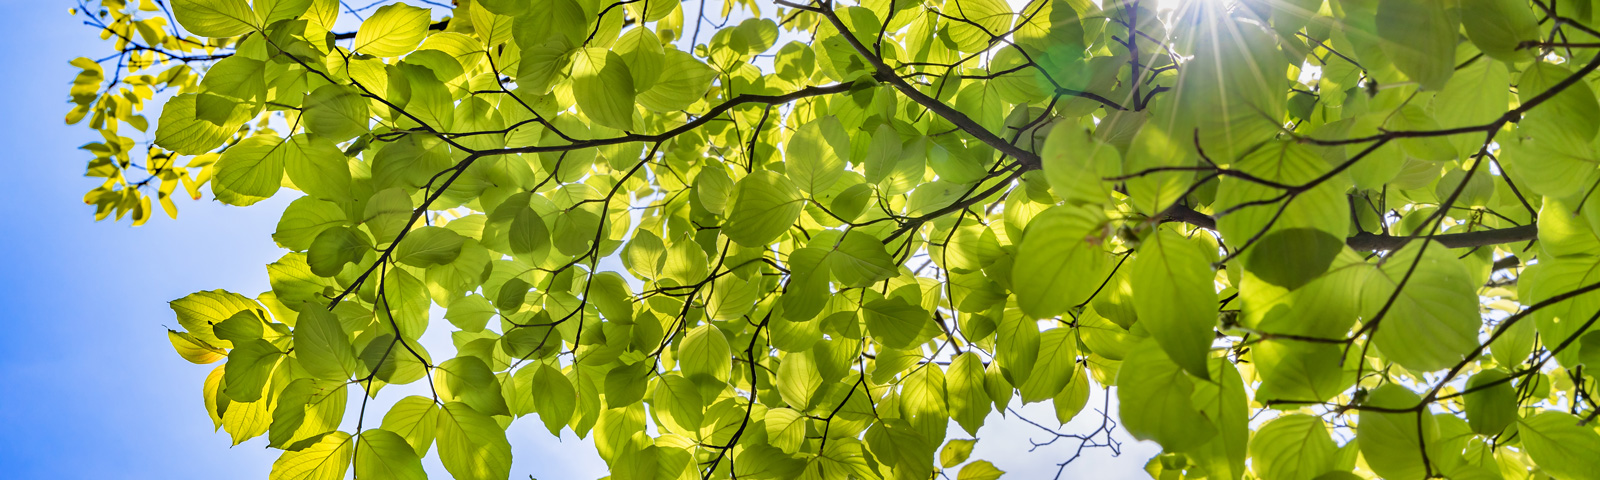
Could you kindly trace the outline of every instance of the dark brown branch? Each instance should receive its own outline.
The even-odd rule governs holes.
[[[707,123],[737,106],[749,103],[753,104],[780,105],[792,102],[801,98],[847,92],[856,87],[855,83],[841,83],[832,85],[808,87],[781,95],[763,95],[741,94],[733,99],[717,105],[698,117],[682,125],[658,134],[637,134],[631,133],[617,137],[579,141],[564,145],[533,146],[476,151],[481,155],[494,155],[569,151],[602,146],[635,142],[658,142],[667,140]]]
[[[1440,234],[1434,235],[1430,238],[1448,248],[1465,248],[1486,246],[1535,240],[1538,234],[1536,225],[1525,225],[1510,228],[1483,230],[1472,232]],[[1411,236],[1393,235],[1361,232],[1347,239],[1345,243],[1353,249],[1360,251],[1377,251],[1394,250],[1411,241],[1429,238],[1424,236]],[[1211,216],[1182,205],[1174,205],[1161,215],[1159,222],[1180,222],[1211,230],[1216,230],[1216,220]],[[1511,260],[1506,268],[1516,265],[1519,261]],[[1496,269],[1501,269],[1499,261]]]
[[[444,31],[448,26],[450,19],[447,19],[432,23],[428,26],[428,30],[433,31]],[[335,33],[333,37],[337,40],[354,39],[357,33],[355,30],[350,32],[343,32]]]
[[[1534,240],[1538,233],[1536,225],[1524,225],[1510,228],[1482,230],[1473,232],[1434,235],[1430,238],[1449,248],[1477,247]],[[1410,241],[1429,238],[1425,236],[1402,236],[1368,233],[1362,232],[1346,240],[1347,245],[1356,250],[1365,251],[1394,250]]]
[[[1492,266],[1492,272],[1516,268],[1522,265],[1521,259],[1514,255],[1510,255],[1495,261]]]
[[[1215,219],[1209,215],[1202,213],[1184,205],[1179,204],[1175,204],[1166,210],[1160,217],[1160,222],[1180,222],[1211,230],[1215,230],[1217,228]]]

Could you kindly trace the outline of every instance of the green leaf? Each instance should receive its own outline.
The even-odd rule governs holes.
[[[1504,333],[1489,346],[1491,355],[1498,364],[1505,366],[1519,365],[1528,358],[1532,352],[1537,335],[1536,327],[1533,323],[1525,322],[1518,322],[1507,327]]]
[[[230,434],[233,444],[236,445],[267,432],[271,421],[271,411],[274,404],[268,398],[252,402],[241,402],[233,401],[224,394],[219,394],[214,390],[207,390],[215,394],[210,396],[215,404],[219,405],[221,428]],[[222,380],[223,375],[217,375],[217,380]],[[219,372],[224,368],[219,367]]]
[[[726,321],[740,319],[753,308],[761,295],[765,293],[762,279],[758,277],[743,279],[736,275],[729,276],[725,275],[714,279],[712,286],[711,298],[707,305],[707,313],[713,319]]]
[[[612,478],[616,480],[647,480],[657,478],[658,473],[662,466],[662,448],[652,445],[636,448],[631,446],[622,450],[612,462]]]
[[[621,35],[612,48],[624,61],[628,66],[635,92],[640,93],[649,90],[663,73],[662,66],[665,62],[665,52],[657,35],[648,28],[640,27],[631,29]]]
[[[645,412],[643,406],[635,403],[623,407],[609,408],[600,412],[594,428],[595,435],[594,441],[601,458],[616,463],[623,463],[621,457],[628,451],[630,440],[635,433],[645,429]]]
[[[489,319],[494,317],[497,313],[492,305],[484,296],[477,294],[471,294],[466,297],[452,301],[446,311],[445,318],[457,327],[464,331],[474,332],[481,331],[486,327]]]
[[[1185,166],[1189,156],[1184,154],[1180,144],[1166,133],[1152,125],[1148,125],[1137,133],[1123,158],[1121,176],[1134,176],[1125,181],[1127,194],[1139,212],[1153,216],[1164,211],[1179,199],[1186,191],[1192,176],[1191,172],[1167,170],[1159,170]]]
[[[755,247],[769,244],[780,236],[799,219],[805,201],[796,185],[783,175],[769,171],[755,171],[737,182],[732,202],[732,209],[723,227],[723,234],[733,241],[748,247]]]
[[[430,19],[430,13],[428,9],[410,6],[403,3],[395,3],[380,7],[369,17],[363,21],[354,40],[352,51],[380,57],[396,57],[411,52],[427,36]]]
[[[868,430],[865,439],[878,461],[893,467],[894,477],[898,480],[920,479],[924,477],[931,477],[935,445],[931,445],[915,428],[901,420],[890,422],[879,422]]]
[[[1203,243],[1185,238],[1169,230],[1163,230],[1141,245],[1131,262],[1130,279],[1138,290],[1134,292],[1144,298],[1158,298],[1164,301],[1141,301],[1134,304],[1140,320],[1169,357],[1191,374],[1202,379],[1208,379],[1206,360],[1214,335],[1218,305],[1214,284],[1215,274],[1210,265],[1214,256]]]
[[[528,292],[531,287],[526,281],[519,278],[512,278],[505,281],[502,285],[494,303],[495,307],[504,312],[514,312],[520,310],[525,303]]]
[[[1111,196],[1111,183],[1101,178],[1117,176],[1122,160],[1115,149],[1092,138],[1087,130],[1070,122],[1061,122],[1051,129],[1040,153],[1044,174],[1053,192],[1071,205],[1095,205],[1107,203]]]
[[[836,117],[828,116],[801,125],[790,138],[784,149],[786,172],[804,193],[814,197],[827,190],[843,176],[845,165],[848,161],[851,148],[850,138]]]
[[[928,166],[943,180],[956,184],[966,184],[973,183],[983,178],[987,172],[980,160],[960,146],[936,141],[928,141],[926,148]],[[958,103],[958,109],[963,107]]]
[[[392,432],[381,429],[371,429],[360,433],[354,456],[354,469],[356,478],[365,479],[422,480],[427,478],[418,456],[404,438]]]
[[[217,38],[238,36],[258,28],[262,24],[245,0],[171,0],[172,11],[178,23],[191,33],[202,36]]]
[[[285,451],[273,465],[268,477],[272,480],[343,480],[351,462],[353,448],[351,436],[343,432],[335,431],[323,436],[315,443],[302,450],[294,451]]]
[[[1325,272],[1344,247],[1344,241],[1322,230],[1306,228],[1292,228],[1272,232],[1261,237],[1259,241],[1251,247],[1245,258],[1245,265],[1256,277],[1269,283],[1291,290],[1297,289]]]
[[[1191,402],[1196,383],[1152,340],[1146,340],[1132,350],[1123,362],[1116,378],[1118,401],[1123,424],[1136,439],[1157,441],[1168,451],[1184,451],[1201,445],[1218,435],[1217,426],[1203,415]]]
[[[704,401],[696,384],[681,375],[671,373],[660,376],[652,397],[652,406],[657,417],[669,425],[669,429],[679,432],[697,432],[704,423],[705,413]],[[768,412],[769,426],[773,420],[772,410]]]
[[[1316,187],[1298,194],[1294,201],[1281,206],[1282,214],[1272,204],[1249,206],[1254,203],[1268,202],[1284,193],[1278,188],[1230,176],[1222,178],[1217,184],[1216,200],[1211,204],[1217,212],[1229,212],[1216,219],[1217,229],[1229,243],[1247,241],[1266,229],[1281,230],[1301,228],[1322,230],[1339,239],[1349,236],[1349,222],[1341,220],[1350,217],[1349,197],[1345,194],[1350,184],[1345,178],[1330,171],[1329,163],[1313,148],[1290,141],[1266,143],[1230,167],[1260,178],[1288,185],[1304,185],[1320,179],[1323,175],[1333,175]],[[1374,158],[1356,164],[1356,167],[1385,160]],[[1248,250],[1255,250],[1259,245],[1252,245]]]
[[[1373,410],[1362,410],[1358,416],[1360,421],[1356,433],[1361,453],[1373,471],[1384,478],[1403,479],[1419,479],[1425,477],[1425,461],[1422,454],[1422,445],[1432,445],[1438,436],[1438,427],[1432,414],[1417,412],[1392,413]],[[1421,400],[1418,395],[1397,384],[1389,383],[1370,391],[1366,404],[1374,407],[1392,409],[1407,409],[1415,407]]]
[[[313,304],[305,304],[297,310],[299,314],[293,333],[295,344],[295,355],[303,369],[314,377],[326,380],[341,381],[350,379],[356,372],[357,360],[348,336],[334,314],[321,306]]]
[[[960,472],[957,476],[957,480],[995,480],[1000,478],[1005,472],[996,468],[993,464],[986,460],[977,460],[961,468]]]
[[[1054,397],[1052,401],[1056,417],[1059,424],[1064,426],[1085,408],[1090,395],[1090,389],[1088,375],[1081,367],[1074,366],[1070,381],[1066,387]]]
[[[1510,92],[1505,86],[1510,84],[1511,77],[1505,63],[1492,61],[1479,61],[1466,66],[1455,73],[1432,102],[1433,115],[1441,128],[1453,128],[1487,124],[1495,120],[1506,112],[1510,98]],[[1477,153],[1484,140],[1474,135],[1458,135],[1447,138],[1456,147],[1457,155],[1464,157]],[[1486,3],[1476,0],[1462,3],[1464,8],[1470,3]],[[1472,17],[1464,17],[1464,22]],[[1487,0],[1494,3],[1499,0]]]
[[[634,296],[631,289],[621,275],[614,272],[601,272],[591,277],[589,288],[589,298],[599,309],[604,318],[618,323],[631,324],[634,320]]]
[[[1515,166],[1510,168],[1532,187],[1548,196],[1563,197],[1583,193],[1583,182],[1574,180],[1587,178],[1595,168],[1596,161],[1592,142],[1600,128],[1600,106],[1591,87],[1584,82],[1578,82],[1564,89],[1524,115],[1518,123],[1518,130],[1525,139],[1521,143],[1509,142]],[[1518,77],[1518,102],[1527,103],[1573,75],[1568,68],[1548,63],[1535,62]]]
[[[326,433],[336,430],[342,421],[349,395],[344,381],[320,381],[309,378],[300,378],[288,383],[276,396],[271,413],[271,424],[269,428],[269,446],[291,450],[302,449]]]
[[[1050,318],[1088,300],[1101,283],[1109,266],[1108,257],[1099,246],[1104,234],[1102,228],[1107,219],[1099,208],[1058,206],[1044,211],[1029,223],[1017,251],[1017,259],[1011,274],[1012,289],[1023,312],[1030,318]]]
[[[509,415],[509,411],[501,392],[499,380],[485,363],[480,358],[469,356],[459,356],[442,362],[434,370],[434,385],[440,400],[449,403],[459,402],[468,406],[474,411],[489,415]]]
[[[156,133],[155,145],[180,154],[195,155],[207,152],[221,145],[231,137],[248,118],[246,115],[232,115],[221,125],[197,117],[198,94],[181,94],[174,97],[163,106]],[[249,114],[241,110],[236,110],[237,113]]]
[[[923,335],[927,326],[932,320],[932,316],[919,306],[907,303],[905,299],[897,296],[873,301],[862,306],[862,315],[869,331],[874,339],[891,348],[906,349],[919,345],[930,338]]]
[[[895,166],[901,159],[903,147],[900,135],[888,123],[879,126],[873,134],[867,152],[862,161],[865,177],[868,182],[877,183],[881,181],[895,170]]]
[[[281,147],[284,151],[284,170],[295,187],[315,198],[337,202],[352,200],[351,176],[347,159],[332,142],[325,138],[308,136],[303,134],[293,136]]]
[[[283,141],[276,136],[258,135],[246,139],[224,151],[217,163],[216,176],[212,183],[213,191],[219,201],[236,206],[247,206],[270,197],[280,189],[285,171],[285,158],[288,154],[289,148],[283,148]]]
[[[1580,352],[1578,357],[1580,363],[1590,368],[1595,368],[1600,367],[1600,331],[1590,331],[1580,336],[1579,343]]]
[[[1484,53],[1497,60],[1513,63],[1525,61],[1531,57],[1534,50],[1520,47],[1524,41],[1538,41],[1540,36],[1537,20],[1528,4],[1512,0],[1462,0],[1461,5],[1461,20],[1467,37]]]
[[[270,26],[278,21],[297,18],[306,13],[312,5],[312,0],[256,0],[253,6],[257,18],[261,19],[261,25]]]
[[[1000,362],[996,361],[992,361],[985,369],[985,386],[988,391],[991,401],[996,405],[1009,405],[1014,390],[1006,375],[1001,368]]]
[[[808,420],[802,413],[788,408],[776,408],[768,411],[765,421],[766,425],[766,431],[773,446],[779,448],[786,453],[796,452],[800,448],[805,437]]]
[[[448,472],[456,479],[471,480],[505,480],[509,478],[512,459],[511,449],[504,430],[492,418],[460,402],[450,402],[445,404],[438,418],[438,452],[440,460]],[[493,392],[498,395],[498,388]]]
[[[678,348],[678,356],[682,373],[689,379],[701,384],[709,382],[724,382],[728,380],[732,366],[732,353],[726,338],[721,331],[711,325],[707,324],[690,329],[684,336]]]
[[[1007,310],[1001,319],[997,330],[995,360],[990,366],[1000,365],[1008,384],[1004,385],[1008,400],[1012,385],[1020,385],[1029,378],[1037,360],[1041,341],[1041,336],[1037,322],[1024,316],[1020,311]],[[989,381],[989,388],[994,389],[997,385]],[[1005,404],[997,400],[996,405]]]
[[[1518,402],[1516,392],[1507,379],[1508,375],[1503,370],[1486,370],[1470,377],[1467,383],[1467,393],[1464,397],[1466,419],[1474,432],[1485,435],[1497,435],[1518,418]]]
[[[479,0],[474,4],[494,13],[500,15],[514,16],[526,10],[528,6],[526,2],[515,0]]]
[[[834,231],[827,231],[813,237],[808,245],[827,252],[823,262],[838,283],[850,287],[867,287],[892,277],[898,273],[896,262],[885,249],[882,241],[858,230],[851,229],[835,236]]]
[[[1426,0],[1381,0],[1377,2],[1376,28],[1380,46],[1398,70],[1427,90],[1441,90],[1454,72],[1456,45],[1458,41],[1458,16],[1450,13],[1445,4]]]
[[[213,363],[226,357],[226,351],[196,338],[188,333],[168,330],[169,340],[180,355],[186,360],[196,364],[204,364]]]
[[[394,255],[395,261],[417,267],[426,267],[451,263],[459,256],[465,239],[454,231],[442,227],[432,226],[425,226],[409,232],[397,248]]]
[[[1411,159],[1433,161],[1452,161],[1456,159],[1456,153],[1449,143],[1442,138],[1436,137],[1416,137],[1399,139],[1404,154]],[[1406,105],[1386,115],[1388,119],[1383,127],[1389,130],[1439,130],[1441,125],[1418,105]]]
[[[267,93],[265,62],[241,56],[233,56],[222,60],[211,67],[201,82],[201,93],[196,99],[195,111],[196,117],[216,125],[224,125],[237,114],[252,116],[259,112]]]
[[[1439,245],[1428,245],[1420,259],[1418,254],[1426,242],[1412,242],[1404,248],[1386,258],[1380,268],[1373,272],[1364,283],[1361,304],[1364,318],[1372,322],[1393,296],[1393,302],[1384,315],[1373,339],[1374,344],[1392,361],[1411,370],[1428,371],[1446,368],[1458,362],[1478,345],[1478,298],[1469,272],[1448,250]],[[1403,290],[1396,291],[1402,278],[1413,268],[1414,263],[1416,267]],[[1428,338],[1428,342],[1418,342],[1419,338]]]
[[[559,435],[561,429],[567,425],[572,417],[577,405],[577,393],[569,379],[558,370],[546,364],[527,367],[538,369],[534,376],[531,395],[534,399],[534,404],[540,418],[552,435]]]
[[[213,326],[226,320],[241,312],[249,310],[259,312],[263,309],[254,301],[241,295],[223,290],[196,292],[179,299],[171,301],[169,305],[176,315],[177,322],[195,338],[221,348],[233,348],[232,344],[213,335]]]
[[[373,236],[376,245],[383,245],[392,242],[409,224],[413,211],[412,199],[402,188],[396,187],[377,192],[370,197],[362,214],[362,223]]]
[[[1525,301],[1535,303],[1542,302],[1595,282],[1600,272],[1592,257],[1558,257],[1549,259],[1537,268],[1531,267],[1525,271],[1526,279]],[[1533,312],[1532,317],[1536,320],[1537,338],[1544,342],[1559,342],[1584,334],[1579,329],[1596,310],[1595,305],[1600,296],[1591,292],[1566,301],[1560,302]],[[1555,357],[1558,362],[1569,368],[1581,361],[1582,349],[1580,343],[1562,350]],[[1527,357],[1517,358],[1517,364],[1526,361]],[[1556,203],[1552,201],[1548,205],[1555,207]],[[1556,218],[1565,215],[1549,215]],[[1547,250],[1554,245],[1545,245]]]
[[[1238,479],[1243,477],[1249,440],[1251,415],[1250,402],[1242,376],[1232,363],[1220,358],[1213,358],[1208,363],[1211,382],[1200,382],[1195,384],[1195,392],[1191,400],[1192,404],[1199,408],[1204,416],[1214,422],[1220,433],[1193,452],[1191,457],[1217,478]]]
[[[400,435],[413,450],[417,458],[424,457],[433,444],[439,421],[440,408],[429,397],[409,396],[401,399],[392,406],[382,419],[382,429]]]
[[[409,93],[406,109],[407,114],[402,119],[404,125],[413,125],[418,124],[425,129],[437,131],[453,131],[455,98],[443,81],[446,75],[437,74],[428,66],[420,61],[413,62],[413,57],[408,57],[406,61],[397,66],[395,71],[390,72],[393,80],[404,80]],[[419,54],[424,60],[429,57]]]
[[[712,85],[712,80],[717,77],[717,72],[691,55],[673,48],[666,48],[660,75],[648,89],[638,94],[637,99],[639,105],[656,112],[670,112],[687,108],[704,97]]]
[[[1270,30],[1244,20],[1249,16],[1229,14],[1226,3],[1198,4],[1181,10],[1182,16],[1176,22],[1191,26],[1178,30],[1176,48],[1192,51],[1194,58],[1180,69],[1172,98],[1166,102],[1170,106],[1158,108],[1151,121],[1140,130],[1125,154],[1125,174],[1155,166],[1192,166],[1200,163],[1195,154],[1203,151],[1211,161],[1225,163],[1244,156],[1257,146],[1276,137],[1283,129],[1289,83],[1286,72],[1291,67],[1277,39]],[[1172,203],[1193,180],[1193,172],[1176,171],[1152,176],[1150,183],[1135,189],[1142,181],[1128,181],[1129,192],[1137,201],[1142,196],[1134,191],[1155,192],[1156,196],[1136,203],[1142,212],[1153,215]],[[1147,204],[1160,208],[1144,210]],[[1293,59],[1297,67],[1301,59]]]
[[[254,402],[262,399],[264,389],[270,380],[280,361],[285,356],[283,352],[266,340],[257,339],[236,344],[230,352],[224,375],[225,392],[231,400],[238,402]]]
[[[1054,328],[1044,331],[1040,336],[1040,357],[1025,381],[1018,385],[1019,394],[1023,403],[1032,403],[1056,397],[1072,380],[1077,370],[1077,338],[1070,328]]]
[[[507,238],[512,253],[527,256],[533,259],[541,259],[547,256],[551,245],[549,229],[541,216],[517,196],[513,196],[506,204],[496,211],[495,218],[511,217]]]
[[[1547,474],[1558,479],[1591,479],[1600,478],[1600,435],[1592,427],[1573,415],[1564,412],[1548,410],[1520,420],[1518,430],[1528,456]]]
[[[272,237],[281,246],[290,250],[303,251],[309,249],[315,238],[325,229],[345,224],[347,220],[345,211],[336,204],[308,197],[302,197],[292,202],[285,210]]]
[[[666,248],[660,237],[647,231],[637,232],[624,248],[622,254],[622,263],[633,276],[643,279],[655,278],[661,270],[662,262],[666,256]]]
[[[1250,453],[1255,470],[1264,480],[1311,480],[1332,469],[1337,448],[1324,423],[1319,417],[1302,414],[1291,414],[1274,419],[1259,428],[1250,445]]]
[[[965,52],[977,52],[988,46],[991,37],[1003,35],[1010,31],[1013,19],[1016,15],[1007,3],[999,0],[952,0],[947,2],[943,11],[952,18],[959,19],[950,23],[949,35],[959,50]]]
[[[580,50],[574,57],[572,72],[572,83],[573,93],[579,109],[596,124],[624,131],[634,131],[635,88],[630,67],[620,55],[607,49],[591,47]]]
[[[217,338],[238,344],[264,339],[266,331],[266,327],[260,317],[260,311],[241,311],[215,325],[213,331]]]
[[[1262,382],[1255,395],[1257,400],[1323,401],[1333,398],[1349,386],[1345,372],[1341,367],[1341,350],[1340,346],[1324,343],[1311,343],[1288,340],[1272,340],[1253,345],[1251,354]],[[1298,405],[1291,403],[1285,406],[1293,407]],[[1304,318],[1294,318],[1303,322]]]
[[[369,101],[356,89],[340,85],[331,84],[320,87],[308,94],[304,100],[303,121],[308,132],[334,143],[344,142],[369,131],[368,125],[370,120]]]
[[[965,431],[972,435],[976,434],[993,408],[993,404],[987,393],[984,366],[981,359],[970,350],[954,357],[946,373],[947,403],[950,415]],[[954,466],[946,461],[945,469]]]
[[[791,408],[801,411],[808,411],[817,399],[815,395],[823,385],[823,380],[815,362],[808,353],[792,353],[784,356],[776,374],[776,383],[780,396]]]
[[[642,361],[633,363],[622,364],[608,372],[605,378],[604,389],[606,402],[611,405],[626,405],[638,403],[644,398],[649,377],[654,363]]]
[[[975,438],[970,440],[951,440],[947,442],[940,452],[940,466],[945,469],[952,468],[966,461],[970,456],[977,441]]]
[[[306,261],[312,273],[322,277],[332,277],[341,272],[345,265],[359,261],[371,248],[365,235],[354,229],[343,227],[333,227],[322,231],[311,244],[308,250]]]
[[[901,378],[901,409],[903,417],[915,427],[921,427],[929,425],[942,427],[948,425],[949,420],[947,399],[947,389],[945,376],[942,370],[937,368],[920,368],[912,371]]]

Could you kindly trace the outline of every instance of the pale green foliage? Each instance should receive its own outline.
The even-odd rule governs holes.
[[[1060,424],[1115,411],[1097,430],[1050,438],[1103,447],[1126,435],[1162,446],[1145,471],[1164,479],[1594,478],[1600,467],[1593,371],[1600,361],[1600,143],[1600,105],[1593,88],[1600,20],[1592,0],[1197,0],[1192,2],[1052,0],[884,0],[695,2],[583,0],[475,0],[451,8],[382,1],[354,16],[337,0],[99,0],[87,18],[116,49],[106,60],[76,59],[68,120],[97,130],[86,174],[103,181],[83,198],[101,218],[176,216],[175,192],[241,207],[293,195],[271,238],[289,252],[266,267],[271,290],[253,298],[217,289],[171,301],[178,327],[167,338],[185,361],[221,364],[201,383],[207,416],[237,444],[261,436],[282,453],[269,476],[279,479],[422,478],[430,454],[456,479],[517,478],[506,428],[518,421],[591,439],[614,479],[811,478],[994,480],[1005,472],[973,454],[984,429],[1016,403],[1050,402]],[[356,419],[392,383],[432,387]],[[431,352],[418,340],[429,330],[448,332],[452,348]]]

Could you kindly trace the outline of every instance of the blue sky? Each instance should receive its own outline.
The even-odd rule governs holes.
[[[99,57],[110,51],[92,29],[66,13],[72,1],[0,0],[13,23],[0,31],[0,57],[11,67],[0,78],[0,145],[6,145],[6,173],[0,176],[0,204],[8,208],[0,249],[4,255],[0,291],[4,328],[0,333],[0,453],[0,470],[7,478],[264,479],[277,455],[261,438],[232,448],[226,433],[213,433],[200,396],[202,381],[214,365],[193,365],[176,356],[165,337],[165,326],[176,326],[166,302],[195,291],[220,288],[253,295],[268,288],[263,266],[284,253],[269,238],[289,194],[246,208],[226,207],[210,199],[179,202],[180,218],[175,222],[159,214],[145,226],[93,221],[93,208],[82,203],[82,195],[98,182],[82,176],[89,155],[76,148],[99,137],[85,127],[64,125],[67,87],[78,71],[66,62],[77,56]],[[546,480],[596,478],[605,474],[592,448],[570,436],[555,440],[533,418],[514,423],[510,435],[516,461],[511,478],[534,476]],[[1029,426],[995,417],[981,433],[975,458],[987,458],[1019,478],[1049,477],[1071,450],[1063,447],[1029,453],[1027,437],[1042,439]],[[1141,467],[1155,450],[1118,433],[1127,446],[1123,456],[1109,459],[1102,451],[1090,451],[1067,472],[1113,478],[1145,478]],[[1048,403],[1027,407],[1029,417],[1055,425]],[[430,352],[450,352],[446,332],[431,332]],[[434,455],[424,462],[435,478],[447,478]],[[1096,426],[1079,420],[1067,430],[1087,433]]]

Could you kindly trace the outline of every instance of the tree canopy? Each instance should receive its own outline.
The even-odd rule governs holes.
[[[96,219],[177,216],[177,195],[244,207],[277,195],[292,196],[272,239],[289,252],[265,267],[271,290],[254,296],[213,289],[174,300],[173,347],[189,362],[220,363],[203,382],[205,413],[237,443],[263,435],[282,452],[271,479],[424,478],[420,459],[434,454],[456,479],[508,479],[513,455],[504,430],[515,420],[591,438],[615,480],[718,478],[997,479],[1000,468],[969,456],[980,427],[1013,404],[1051,401],[1061,424],[1081,414],[1095,390],[1118,403],[1097,431],[1054,434],[1084,447],[1115,445],[1112,431],[1161,445],[1147,472],[1165,479],[1600,479],[1594,368],[1600,356],[1600,212],[1600,106],[1595,93],[1600,13],[1590,0],[771,0],[478,0],[354,3],[331,0],[81,0],[75,12],[111,46],[102,59],[79,58],[67,122],[92,127],[104,140],[85,145]],[[403,383],[427,385],[383,412],[366,406]],[[429,352],[418,340],[429,330],[448,333],[453,352]]]

